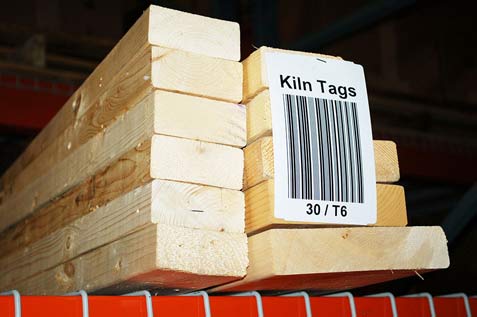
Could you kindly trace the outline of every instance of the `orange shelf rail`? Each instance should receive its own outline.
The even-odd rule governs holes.
[[[148,298],[140,295],[128,296],[89,296],[85,298],[78,296],[20,296],[21,305],[16,308],[14,296],[0,296],[0,317],[63,317],[67,316],[76,317],[105,317],[109,316],[120,317],[159,317],[163,316],[206,317],[309,317],[316,316],[339,317],[453,317],[468,317],[477,316],[477,297],[464,297],[462,293],[451,297],[395,297],[391,295],[374,297],[351,297],[339,294],[335,297],[321,296],[311,296],[307,299],[299,295],[291,297],[279,296],[261,296],[257,297],[249,294],[245,296],[208,296],[204,297],[199,294],[192,294],[192,296],[149,296],[152,311],[148,311]],[[83,300],[87,303],[85,308]],[[307,301],[309,305],[307,310]]]

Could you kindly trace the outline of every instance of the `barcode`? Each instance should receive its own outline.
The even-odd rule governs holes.
[[[363,203],[363,175],[362,158],[357,110],[357,104],[353,102],[325,99],[297,95],[283,94],[283,100],[285,117],[287,157],[288,189],[288,197],[294,199]]]

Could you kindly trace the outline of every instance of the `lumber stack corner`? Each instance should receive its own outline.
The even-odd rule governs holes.
[[[238,24],[155,6],[151,6],[117,44],[56,115],[1,178],[0,231],[0,290],[17,289],[25,295],[58,294],[80,289],[95,293],[122,293],[136,289],[159,288],[165,291],[201,289],[240,279],[245,275],[248,264],[243,185],[244,158],[242,149],[246,143],[246,109],[238,103],[243,99],[243,71],[240,61],[240,33]]]

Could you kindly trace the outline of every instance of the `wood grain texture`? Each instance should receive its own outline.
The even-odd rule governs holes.
[[[69,99],[50,122],[46,126],[35,138],[21,155],[5,173],[2,177],[1,186],[4,187],[9,185],[19,172],[20,172],[57,138],[64,130],[73,125],[78,118],[92,107],[97,97],[106,91],[111,87],[110,83],[123,66],[132,58],[131,52],[140,52],[147,49],[147,31],[148,19],[139,19],[134,25],[118,43],[78,89]]]
[[[244,190],[254,186],[263,181],[274,178],[274,162],[273,139],[270,135],[269,137],[262,137],[244,148],[245,165],[244,176]],[[392,183],[399,181],[399,169],[396,146],[394,142],[388,141],[374,140],[374,148],[375,168],[376,182],[381,183]]]
[[[152,46],[152,67],[151,82],[155,88],[178,92],[230,102],[237,103],[242,100],[242,92],[243,72],[242,65],[238,62],[230,61],[201,55],[183,51],[167,49],[162,47]]]
[[[128,77],[129,67],[136,53],[140,55],[149,50],[150,45],[157,45],[165,48],[176,49],[211,57],[235,61],[240,59],[240,33],[238,23],[219,20],[155,6],[151,6],[117,44],[80,87],[71,97],[57,114],[32,142],[24,152],[7,171],[0,181],[0,191],[9,191],[7,187],[16,176],[20,172],[45,149],[66,129],[72,125],[97,103],[97,98],[102,94],[111,89],[120,94],[120,89],[114,87],[115,78],[122,69]],[[236,67],[240,68],[241,74],[241,66],[237,63]],[[241,101],[241,97],[236,100]]]
[[[150,174],[150,142],[144,142],[139,146],[135,147],[104,168],[100,170],[92,176],[88,177],[77,186],[67,191],[20,222],[0,233],[0,257],[4,257],[13,252],[29,246],[34,242],[66,226],[79,218],[92,212],[116,198],[134,189],[151,181]]]
[[[440,227],[369,228],[331,228],[309,229],[272,229],[249,238],[249,257],[250,265],[247,271],[247,276],[242,280],[213,289],[215,291],[314,289],[326,291],[363,286],[412,274],[413,271],[420,272],[446,268],[450,265],[445,234]]]
[[[387,183],[398,182],[400,178],[400,173],[397,147],[395,142],[386,140],[380,140],[374,142],[374,154],[375,162],[379,162],[379,164],[376,163],[376,176],[377,182],[385,182]]]
[[[274,180],[270,179],[255,186],[245,191],[246,225],[246,231],[248,235],[253,235],[272,227],[281,227],[285,226],[294,227],[314,227],[333,226],[333,224],[328,224],[305,222],[288,221],[274,217]],[[377,222],[371,226],[386,227],[402,227],[407,225],[407,214],[405,200],[404,190],[403,186],[393,185],[377,184]]]
[[[240,61],[240,31],[238,23],[215,19],[179,11],[157,6],[150,6],[144,15],[148,16],[149,24],[148,34],[150,43],[154,45],[171,48],[234,61]]]
[[[9,182],[6,186],[7,191],[4,200],[21,190],[31,183],[31,180],[39,177],[44,174],[50,169],[63,160],[70,154],[97,135],[101,133],[113,124],[115,120],[137,104],[152,90],[152,85],[143,79],[145,75],[150,74],[150,62],[151,56],[150,51],[146,50],[134,60],[113,79],[111,83],[111,87],[95,100],[93,105],[89,106],[82,116],[77,118],[74,123],[68,127],[51,141],[51,144],[38,153],[36,157],[21,171],[13,178],[13,174],[9,174]]]
[[[106,167],[124,153],[141,143],[150,139],[153,133],[153,119],[149,115],[152,111],[147,103],[143,103],[135,107],[115,121],[105,132],[97,135],[71,153],[63,160],[41,176],[30,180],[30,184],[4,201],[0,206],[0,231],[17,222],[53,199],[72,188],[88,177],[94,175],[96,171]]]
[[[87,178],[78,185],[63,194],[14,226],[7,229],[0,234],[0,257],[4,257],[13,252],[29,246],[34,242],[69,224],[77,219],[90,213],[114,199],[138,187],[149,183],[152,179],[150,175],[150,141],[144,141],[92,176]],[[182,183],[159,181],[153,186],[156,186],[153,203],[158,206],[152,209],[161,211],[153,214],[156,221],[194,228],[198,227],[211,230],[228,231],[238,230],[243,233],[243,224],[244,202],[243,193],[226,189]],[[218,213],[213,222],[212,217],[208,217],[208,213]],[[186,211],[197,210],[193,215]],[[241,223],[239,227],[235,226]]]
[[[242,62],[244,71],[244,102],[248,102],[262,91],[268,88],[268,79],[265,56],[267,52],[281,52],[286,53],[329,58],[340,59],[342,58],[327,55],[312,53],[279,49],[261,46]]]
[[[173,137],[158,135],[154,135],[152,139],[151,154],[151,176],[155,178],[180,181],[232,189],[240,190],[242,186],[244,162],[242,149],[216,144]]]
[[[153,96],[148,97],[154,100],[150,101],[155,105],[154,120],[154,132],[158,134],[174,136],[243,148],[246,143],[246,109],[243,105],[219,101],[210,99],[158,90],[156,90]]]
[[[155,47],[148,47],[134,56],[130,62],[108,83],[108,89],[94,99],[83,100],[74,123],[53,139],[49,141],[49,145],[40,151],[36,151],[37,157],[33,159],[20,172],[8,172],[4,180],[4,200],[30,183],[32,178],[39,177],[72,152],[111,125],[115,120],[133,107],[155,88],[219,99],[229,99],[237,102],[241,100],[242,70],[240,63],[202,56],[195,54]],[[230,114],[233,108],[232,104],[187,96],[182,97],[178,94],[164,94],[159,97],[166,100],[159,103],[159,109],[175,109],[174,104],[188,105],[192,115],[199,115],[196,120],[210,116],[207,121],[218,119],[223,123],[204,126],[193,135],[200,137],[209,130],[208,138],[213,142],[230,142],[229,134],[237,133],[241,139],[245,125],[244,112],[239,114],[240,109],[236,109],[234,120]],[[193,131],[193,127],[197,127],[199,121],[181,120],[183,128],[179,136],[185,131]],[[188,130],[184,124],[195,122]],[[220,133],[218,138],[214,138],[211,133]],[[197,109],[191,109],[194,103],[198,105]],[[214,104],[218,106],[217,110],[206,110],[213,109]],[[226,132],[222,128],[233,128]],[[178,130],[169,129],[170,134]],[[207,80],[202,79],[207,72]],[[165,110],[161,114],[171,114]],[[184,110],[177,112],[184,114]]]
[[[127,151],[150,140],[154,131],[164,132],[161,124],[162,120],[156,117],[163,114],[155,109],[180,107],[182,102],[188,103],[201,98],[193,97],[184,99],[179,94],[159,92],[148,96],[129,111],[120,116],[113,124],[102,133],[96,135],[72,152],[63,160],[49,169],[45,168],[39,176],[33,171],[28,184],[14,195],[4,200],[0,207],[0,229],[4,229],[24,218],[50,201],[67,192],[112,163]],[[148,148],[153,160],[138,161],[137,163],[150,165],[141,167],[143,171],[150,168],[151,177],[241,190],[243,174],[243,152],[238,148],[212,143],[173,137],[157,135],[153,137],[152,150]],[[206,127],[195,136],[210,135],[222,128],[227,130],[220,131],[222,140],[228,132],[234,133],[243,129],[229,130],[229,124],[211,126],[211,132],[206,132]],[[216,102],[212,100],[209,102],[201,101],[201,106],[182,119],[186,124],[197,119],[194,115],[209,107],[214,107]],[[223,119],[228,119],[234,122],[238,118],[230,119],[237,114],[236,106],[226,103],[226,110],[222,109],[221,114]],[[193,135],[184,131],[184,126],[174,130],[170,126],[166,132],[187,136]]]
[[[132,284],[131,289],[142,287],[146,284],[151,288],[172,289],[176,288],[193,289],[200,289],[210,287],[228,281],[235,280],[244,276],[248,264],[247,253],[247,240],[245,234],[218,232],[183,228],[159,224],[151,225],[112,243],[94,250],[72,260],[17,283],[16,287],[22,294],[31,295],[55,295],[79,289],[83,289],[89,292],[99,291],[107,288],[111,289],[120,284]]]
[[[11,254],[0,258],[0,288],[7,289],[17,283],[104,245],[111,243],[152,223],[159,223],[178,227],[223,232],[244,233],[244,205],[242,192],[160,180],[153,180],[145,185],[137,188],[119,197],[74,221],[34,242],[27,247],[18,249]]]
[[[152,200],[151,204],[152,214],[152,222],[172,225],[180,227],[209,230],[223,232],[243,233],[245,229],[245,208],[244,193],[240,191],[221,188],[169,181],[159,180],[152,181]]]

